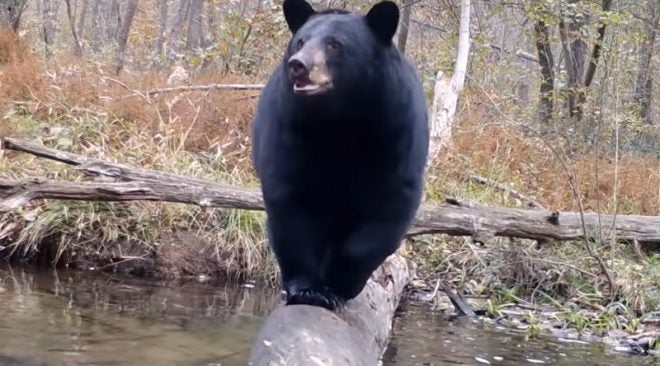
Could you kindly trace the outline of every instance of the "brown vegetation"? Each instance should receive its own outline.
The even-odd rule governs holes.
[[[566,169],[552,150],[539,138],[527,136],[518,128],[496,123],[486,114],[477,111],[464,117],[454,135],[454,148],[447,157],[439,162],[435,170],[463,185],[470,185],[469,174],[481,174],[495,181],[515,185],[516,189],[536,199],[546,207],[562,210],[577,211],[578,207],[570,186]],[[584,150],[574,154],[569,161],[569,169],[574,171],[579,184],[584,210],[607,213],[635,213],[653,215],[660,214],[660,157],[655,154],[623,153],[619,156],[619,161],[615,162],[612,155],[598,150],[591,151]],[[444,184],[446,177],[434,179],[440,184]],[[450,195],[457,193],[450,190],[443,192]],[[500,203],[507,204],[505,198]]]

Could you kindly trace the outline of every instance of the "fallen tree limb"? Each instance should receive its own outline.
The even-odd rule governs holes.
[[[196,91],[221,90],[260,90],[264,88],[264,84],[211,84],[207,85],[197,85],[181,86],[155,89],[148,91],[148,95],[152,96],[154,95],[171,92]]]
[[[87,182],[55,182],[38,179],[23,180],[0,180],[0,211],[14,210],[36,199],[60,199],[117,201],[144,200],[187,203],[207,207],[222,207],[252,210],[263,210],[263,203],[259,189],[238,188],[220,185],[210,181],[179,176],[174,174],[88,159],[79,155],[60,151],[13,139],[3,139],[4,149],[17,150],[74,165],[79,170],[89,175],[110,178],[116,181],[107,183]],[[457,236],[470,236],[478,241],[485,242],[496,236],[541,240],[582,240],[583,236],[580,213],[552,211],[540,209],[519,209],[473,205],[465,205],[455,201],[438,205],[425,204],[421,206],[410,230],[408,236],[424,234],[447,234]],[[660,216],[624,215],[602,215],[595,213],[584,213],[584,219],[588,237],[598,238],[600,233],[623,241],[645,243],[660,243]]]
[[[398,306],[403,289],[411,277],[411,271],[406,260],[397,254],[391,256],[376,270],[359,296],[348,302],[347,306],[342,312],[334,313],[322,308],[303,305],[281,306],[273,311],[265,321],[252,347],[248,365],[288,366],[319,365],[351,366],[356,365],[377,365],[388,341],[395,311]]]
[[[172,202],[194,204],[203,207],[213,207],[236,208],[250,210],[263,210],[263,203],[258,191],[233,187],[217,186],[203,186],[151,181],[147,182],[143,181],[100,183],[91,182],[79,183],[48,181],[41,179],[31,179],[19,181],[0,179],[0,213],[16,210],[33,200],[42,199],[57,199],[95,201],[133,201],[138,200]]]

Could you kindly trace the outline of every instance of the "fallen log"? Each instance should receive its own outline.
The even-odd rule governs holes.
[[[272,312],[266,320],[252,346],[248,365],[280,366],[317,365],[342,366],[365,365],[377,365],[387,344],[390,335],[393,317],[399,303],[403,289],[411,279],[411,270],[405,258],[395,254],[391,256],[376,270],[359,296],[348,302],[346,308],[335,313],[322,308],[304,305],[280,306]]]
[[[73,165],[85,174],[101,178],[106,182],[55,182],[42,179],[14,180],[0,179],[0,212],[15,210],[33,200],[42,199],[59,199],[113,201],[146,200],[185,203],[206,207],[220,207],[253,210],[263,210],[263,203],[259,189],[241,188],[219,185],[211,181],[185,177],[169,173],[109,163],[15,139],[5,138],[2,145],[4,149],[21,151]],[[449,200],[442,204],[422,204],[407,236],[426,234],[446,234],[454,236],[469,236],[480,242],[485,242],[496,236],[548,241],[584,240],[582,222],[584,218],[587,235],[590,239],[613,238],[626,242],[651,243],[660,243],[660,216],[626,215],[608,215],[596,213],[586,213],[551,211],[543,209],[518,209],[464,204],[455,200]]]

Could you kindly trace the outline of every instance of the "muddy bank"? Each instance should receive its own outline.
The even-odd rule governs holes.
[[[152,280],[177,280],[195,278],[199,280],[239,281],[258,282],[269,287],[275,284],[277,274],[273,272],[273,267],[262,268],[258,275],[245,274],[245,269],[248,264],[240,261],[240,253],[228,252],[235,247],[222,242],[212,242],[205,237],[191,231],[178,232],[163,232],[158,235],[156,244],[150,245],[135,241],[116,241],[91,245],[87,243],[70,243],[63,247],[57,239],[47,237],[38,245],[38,249],[27,252],[13,246],[11,238],[0,241],[0,254],[10,263],[36,265],[42,267],[69,268],[85,271],[97,271]]]

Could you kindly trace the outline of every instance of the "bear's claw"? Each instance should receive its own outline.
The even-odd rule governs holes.
[[[337,309],[342,308],[344,304],[342,300],[332,293],[327,289],[299,288],[292,288],[287,291],[286,300],[286,305],[308,305],[322,307],[328,310],[333,311]]]

